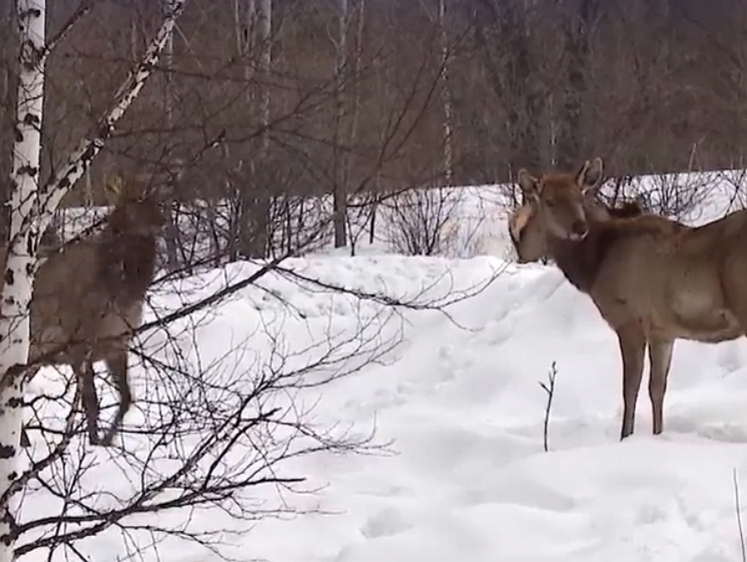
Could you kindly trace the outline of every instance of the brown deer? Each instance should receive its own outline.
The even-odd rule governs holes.
[[[101,232],[76,239],[54,252],[40,249],[44,260],[37,271],[30,308],[31,340],[28,376],[32,377],[42,365],[69,364],[77,377],[87,421],[87,430],[91,444],[110,445],[133,400],[127,376],[129,343],[141,320],[142,305],[155,271],[157,237],[165,221],[154,193],[137,184],[122,191]],[[98,431],[99,405],[94,384],[93,364],[101,359],[105,362],[120,396],[119,405],[112,425],[100,440]],[[5,247],[0,258],[5,261]]]
[[[653,434],[660,434],[663,429],[663,404],[675,339],[684,339],[713,343],[735,339],[747,333],[747,293],[742,286],[747,273],[747,210],[733,212],[723,218],[699,227],[690,227],[658,215],[648,214],[626,218],[602,217],[589,212],[584,202],[601,185],[603,162],[598,158],[584,164],[576,174],[554,173],[535,178],[523,169],[518,176],[520,186],[529,199],[530,209],[519,210],[512,218],[512,239],[516,241],[517,253],[528,259],[546,250],[572,285],[590,296],[604,319],[617,334],[623,362],[623,413],[621,440],[633,433],[636,402],[642,379],[644,356],[647,346],[651,368],[649,391],[653,416]],[[538,238],[544,238],[545,250],[539,249]]]

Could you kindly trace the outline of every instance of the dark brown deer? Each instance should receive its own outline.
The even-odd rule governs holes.
[[[674,341],[682,339],[713,343],[735,339],[747,333],[747,292],[743,289],[747,274],[747,210],[737,211],[701,227],[690,227],[658,215],[646,214],[630,218],[600,218],[587,210],[583,199],[598,189],[602,175],[603,161],[598,158],[585,164],[576,174],[552,173],[536,179],[523,169],[519,174],[519,184],[530,200],[531,213],[523,210],[512,217],[513,231],[517,252],[529,259],[538,253],[537,236],[544,237],[546,251],[574,286],[590,296],[604,319],[617,334],[623,365],[623,392],[624,410],[621,431],[621,440],[634,432],[635,407],[642,379],[644,357],[647,347],[651,368],[649,391],[653,416],[653,434],[663,431],[663,406]]]
[[[69,364],[76,375],[87,420],[87,430],[91,444],[110,445],[133,400],[127,376],[129,343],[141,320],[142,305],[155,271],[157,237],[165,221],[155,194],[136,184],[122,191],[101,232],[75,240],[54,252],[47,251],[36,275],[30,307],[31,343],[29,359],[31,377],[42,365]],[[112,425],[101,439],[98,430],[99,405],[94,384],[93,364],[98,361],[105,362],[120,396],[119,405]]]

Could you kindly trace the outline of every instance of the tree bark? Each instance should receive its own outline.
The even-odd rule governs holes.
[[[446,15],[445,8],[445,0],[439,0],[439,5],[438,22],[440,35],[441,49],[441,78],[442,82],[441,93],[442,106],[444,115],[443,127],[444,131],[443,150],[443,170],[445,182],[447,186],[451,187],[453,183],[453,141],[452,137],[453,125],[453,108],[452,99],[448,76],[449,64],[449,50],[447,29],[445,19]]]
[[[179,198],[173,196],[175,192],[173,188],[176,187],[175,182],[170,182],[169,196],[165,206],[166,223],[164,232],[167,260],[167,267],[170,272],[176,272],[180,266],[178,254],[179,242],[179,233],[178,226],[174,220],[174,215],[179,213]],[[172,75],[174,34],[172,29],[167,38],[163,53],[164,63],[163,97],[165,122],[167,131],[172,131],[173,125],[173,100],[172,91],[173,73]],[[164,12],[168,14],[173,8],[173,0],[164,0]],[[169,169],[170,180],[172,175]]]
[[[24,390],[23,377],[17,374],[27,362],[30,344],[30,320],[28,312],[35,271],[36,250],[41,230],[35,229],[33,224],[37,200],[41,145],[41,130],[43,114],[46,0],[18,0],[17,5],[20,40],[20,66],[11,181],[9,245],[4,274],[4,282],[0,299],[0,372],[4,381],[0,393],[0,495],[4,500],[0,505],[0,562],[13,561],[16,536],[14,521],[13,489],[20,472],[19,450],[22,421]]]
[[[338,248],[347,245],[347,191],[344,171],[346,166],[341,145],[343,137],[342,130],[345,114],[344,92],[345,84],[345,71],[347,59],[347,42],[349,9],[348,0],[339,0],[338,29],[338,35],[336,45],[334,76],[335,84],[335,111],[333,135],[333,168],[332,172],[333,184],[333,208],[334,246]]]

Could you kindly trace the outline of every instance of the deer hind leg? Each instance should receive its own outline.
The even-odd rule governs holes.
[[[663,403],[667,385],[668,374],[671,366],[673,346],[675,342],[668,340],[655,340],[649,342],[649,357],[651,366],[649,384],[649,394],[652,406],[653,434],[657,435],[663,432]]]
[[[623,394],[624,408],[620,440],[624,439],[634,432],[635,408],[642,378],[644,356],[646,340],[642,330],[637,324],[631,323],[617,330],[618,339],[623,363]]]
[[[127,354],[127,348],[124,348],[107,357],[106,362],[108,369],[112,376],[115,387],[119,394],[119,405],[112,424],[102,439],[101,444],[105,446],[111,445],[114,437],[119,430],[124,418],[132,403],[132,395],[127,376],[128,359]]]
[[[80,393],[87,421],[87,430],[89,437],[89,442],[92,446],[100,444],[98,432],[99,404],[95,386],[93,364],[88,356],[82,361],[78,362],[74,367],[80,386]]]

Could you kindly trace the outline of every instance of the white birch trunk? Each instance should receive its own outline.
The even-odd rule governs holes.
[[[45,0],[18,0],[17,5],[21,47],[17,112],[11,179],[9,249],[5,266],[3,288],[0,297],[0,369],[4,383],[0,392],[0,495],[4,500],[0,506],[0,562],[11,562],[14,557],[15,532],[14,527],[14,504],[11,490],[20,473],[19,449],[22,421],[24,390],[23,377],[13,376],[28,360],[30,333],[28,307],[31,297],[39,232],[33,229],[40,166],[41,132],[44,88]]]

